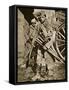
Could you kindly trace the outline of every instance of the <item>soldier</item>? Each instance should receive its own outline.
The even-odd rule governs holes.
[[[46,18],[46,14],[43,11],[37,10],[33,13],[35,17],[35,18],[37,21],[36,22],[35,28],[37,27],[37,29],[35,29],[36,34],[34,34],[34,32],[33,32],[33,36],[36,36],[37,35],[38,36],[38,31],[41,38],[38,38],[38,43],[39,43],[39,46],[38,47],[42,44],[44,45],[43,49],[42,48],[39,49],[39,48],[37,48],[37,58],[36,58],[36,63],[37,63],[37,73],[36,73],[36,76],[39,76],[40,77],[40,68],[45,68],[46,67],[46,69],[44,69],[44,72],[47,72],[48,71],[48,66],[46,62],[46,59],[48,59],[46,58],[47,55],[46,54],[47,51],[45,51],[46,49],[49,49],[51,44],[52,44],[52,41],[51,38],[53,34],[52,34],[52,29],[51,26],[49,25],[47,18]],[[36,38],[33,40],[33,43],[36,40]],[[45,43],[43,44],[43,42]],[[49,41],[50,43],[48,43]],[[50,37],[48,38],[48,37]],[[34,38],[34,37],[33,37]],[[45,50],[44,49],[45,49]]]
[[[35,18],[31,20],[30,30],[29,35],[29,41],[32,41],[30,42],[31,46],[31,49],[27,52],[29,52],[29,61],[28,62],[30,66],[31,66],[35,74],[36,73],[36,69],[35,65],[36,67],[36,62],[37,54],[38,46],[35,44],[37,36],[38,36],[38,23]]]
[[[33,13],[35,17],[39,23],[38,25],[39,25],[39,32],[41,34],[40,36],[41,36],[42,39],[44,39],[44,42],[45,42],[45,39],[47,37],[48,34],[48,30],[47,29],[48,29],[47,26],[44,26],[45,23],[46,21],[46,24],[48,24],[45,13],[39,10],[38,10]],[[38,68],[39,68],[37,72],[38,75],[38,71],[40,72],[39,70],[40,70],[40,66],[41,68],[44,68],[48,66],[46,63],[46,61],[45,61],[47,59],[45,58],[44,53],[46,52],[43,49],[40,49],[40,50],[38,49],[38,52],[41,53],[41,56],[39,56],[39,54],[37,54],[37,65],[38,65]],[[46,72],[46,69],[43,70]],[[44,38],[42,36],[44,36]],[[44,34],[42,35],[42,34]],[[41,57],[41,56],[43,56]],[[38,38],[39,39],[39,38]]]

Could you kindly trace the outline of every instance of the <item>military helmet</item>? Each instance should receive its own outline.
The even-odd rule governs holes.
[[[34,9],[34,10],[33,14],[36,19],[40,18],[41,16],[41,10],[39,9]]]

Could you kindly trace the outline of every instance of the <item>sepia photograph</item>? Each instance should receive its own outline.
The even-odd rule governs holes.
[[[42,8],[32,8],[18,7],[17,10],[17,29],[18,27],[17,35],[18,39],[17,40],[17,44],[18,48],[17,55],[18,59],[17,57],[17,82],[24,82],[45,81],[54,81],[52,80],[56,81],[65,80],[66,78],[66,61],[66,42],[66,13],[65,9],[60,8],[56,9]]]

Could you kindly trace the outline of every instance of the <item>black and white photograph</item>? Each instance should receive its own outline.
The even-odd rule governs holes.
[[[65,55],[66,55],[66,22],[66,10],[61,8],[55,9],[54,7],[53,9],[49,8],[39,8],[35,7],[31,8],[19,7],[17,9],[17,30],[18,28],[17,35],[18,39],[17,40],[17,47],[18,45],[17,54],[18,58],[17,59],[17,82],[26,82],[31,81],[29,82],[40,81],[49,81],[53,80],[55,81],[66,80],[66,61],[67,63],[66,59]]]

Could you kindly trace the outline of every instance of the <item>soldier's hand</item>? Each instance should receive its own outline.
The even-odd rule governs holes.
[[[43,48],[45,50],[49,49],[44,45]]]

